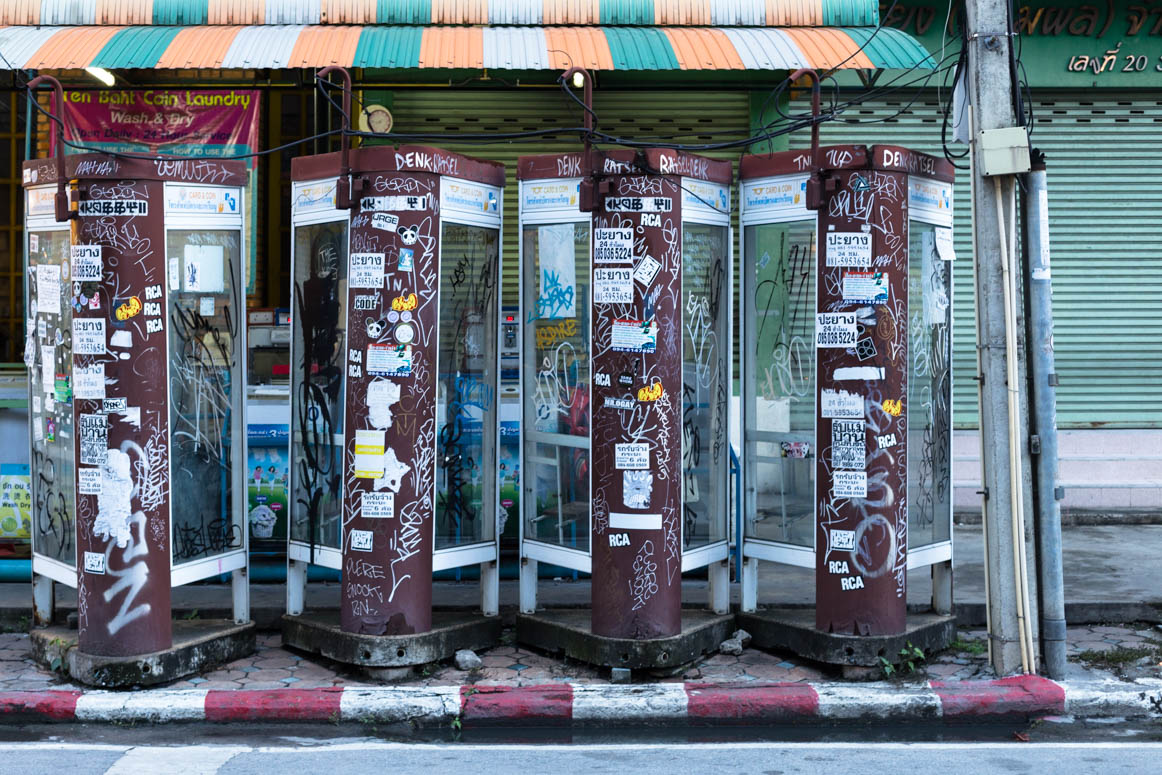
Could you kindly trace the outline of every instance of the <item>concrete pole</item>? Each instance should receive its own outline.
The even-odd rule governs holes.
[[[979,164],[973,170],[975,273],[977,304],[977,345],[980,350],[980,421],[988,599],[987,604],[992,666],[999,676],[1022,670],[1022,635],[1018,617],[1019,584],[1013,571],[1017,549],[1013,540],[1015,512],[1011,489],[1012,470],[1006,434],[1010,423],[1020,418],[1010,417],[1006,377],[1005,286],[1002,273],[1002,253],[1009,234],[997,215],[1012,195],[1013,177],[1004,177],[999,187],[980,175]],[[974,151],[981,131],[1015,126],[1010,48],[1012,44],[1006,0],[967,0],[968,92],[973,111]],[[997,195],[1005,199],[998,208]]]
[[[1032,171],[1025,176],[1027,194],[1023,197],[1026,246],[1026,257],[1024,278],[1030,348],[1030,383],[1033,402],[1033,418],[1036,488],[1036,527],[1041,619],[1041,642],[1046,672],[1050,678],[1063,679],[1066,666],[1066,627],[1063,581],[1060,498],[1064,495],[1058,484],[1058,444],[1056,418],[1056,377],[1054,360],[1053,323],[1046,172],[1043,160],[1034,160]]]

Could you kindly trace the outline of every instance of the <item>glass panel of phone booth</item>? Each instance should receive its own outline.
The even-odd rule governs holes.
[[[169,301],[171,484],[175,497],[172,513],[173,566],[244,550],[245,515],[237,504],[234,466],[242,458],[243,440],[235,435],[239,407],[238,394],[245,389],[242,381],[240,324],[244,294],[241,278],[241,229],[168,229],[167,247],[171,275]],[[141,300],[145,325],[150,325],[150,288]]]
[[[814,337],[816,222],[814,217],[784,222],[744,226],[745,317],[744,376],[749,382],[744,458],[749,486],[754,489],[755,508],[746,514],[745,535],[750,538],[809,549],[814,547],[814,440],[815,412]]]
[[[296,224],[293,231],[292,326],[292,441],[290,541],[340,551],[341,529],[345,342],[348,254],[348,220],[346,211],[333,211],[335,219],[307,225]],[[327,562],[324,555],[317,555],[310,561],[340,567],[336,553],[334,562]]]
[[[524,225],[522,231],[524,340],[523,389],[525,408],[523,423],[525,444],[522,476],[526,482],[526,497],[521,499],[524,513],[523,540],[554,545],[588,555],[590,548],[589,497],[590,368],[589,357],[590,224],[586,221]]]
[[[729,333],[729,230],[728,226],[693,223],[688,220],[683,224],[682,268],[683,330],[683,382],[681,389],[683,472],[683,550],[687,551],[726,540],[729,435],[727,412],[732,379],[727,370],[731,344]]]
[[[83,294],[73,294],[74,284],[69,280],[70,234],[67,226],[39,225],[30,218],[27,227],[26,309],[28,313],[26,349],[30,395],[29,409],[32,420],[31,453],[31,489],[32,539],[35,570],[71,586],[76,586],[75,503],[71,350],[71,324],[74,305],[90,304]],[[29,199],[39,192],[35,189],[28,192]],[[52,194],[47,198],[51,214]]]
[[[495,443],[487,434],[495,435],[497,426],[497,343],[496,328],[499,285],[499,229],[455,223],[444,220],[441,227],[441,261],[437,398],[436,509],[435,550],[492,541],[495,537],[496,489]]]
[[[937,251],[934,225],[912,219],[909,228],[909,352],[910,368],[907,399],[908,437],[908,546],[912,549],[949,541],[951,530],[951,314],[951,261],[942,260]]]

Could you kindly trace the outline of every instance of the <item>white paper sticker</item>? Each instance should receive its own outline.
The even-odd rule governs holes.
[[[574,226],[570,223],[538,226],[538,254],[540,269],[537,305],[537,315],[543,319],[576,318],[576,267]]]
[[[70,249],[70,258],[72,266],[73,280],[77,282],[98,281],[102,280],[102,245],[73,245]]]
[[[863,470],[866,466],[865,429],[863,420],[832,420],[831,452],[833,469],[844,469]]]
[[[36,325],[37,335],[39,339],[44,340],[47,336],[47,324],[45,319],[38,316]]]
[[[29,247],[30,251],[34,253],[38,251],[39,247],[39,235],[35,234],[31,234],[29,237]]]
[[[394,519],[394,492],[363,492],[361,498],[361,516],[368,519]]]
[[[845,550],[850,551],[855,549],[855,540],[854,542],[855,531],[848,530],[833,529],[829,531],[830,539],[830,548],[834,550]]]
[[[117,398],[107,398],[102,401],[102,406],[101,411],[105,413],[120,412],[124,412],[127,408],[127,399],[122,396]]]
[[[826,237],[826,267],[871,267],[872,253],[872,235],[868,232],[827,232]]]
[[[672,199],[668,197],[605,197],[605,212],[626,212],[630,213],[639,212],[670,212],[672,208]]]
[[[633,228],[594,228],[594,243],[593,260],[595,264],[602,263],[627,263],[633,260]]]
[[[643,470],[649,468],[649,445],[645,443],[616,443],[615,448],[615,468],[619,470]]]
[[[361,211],[421,211],[429,208],[429,195],[406,196],[394,195],[393,196],[363,197],[360,202]]]
[[[110,347],[125,348],[132,348],[132,335],[130,331],[125,329],[113,331],[109,343]]]
[[[143,216],[148,215],[148,200],[110,199],[108,200],[80,200],[78,207],[79,215],[83,217],[92,216]]]
[[[378,212],[372,215],[371,220],[371,226],[376,229],[392,232],[395,232],[399,223],[399,217],[391,214]]]
[[[176,257],[170,257],[168,260],[168,271],[169,289],[176,292],[180,286],[180,259]]]
[[[609,515],[609,527],[614,530],[662,530],[662,519],[661,514],[612,512]]]
[[[862,380],[869,381],[875,381],[883,379],[884,375],[884,367],[860,366],[862,367],[846,367],[836,368],[833,374],[833,380],[838,381]]]
[[[75,399],[102,400],[106,397],[105,364],[95,364],[88,366],[74,366],[73,373],[73,395]]]
[[[944,227],[935,227],[934,231],[935,237],[935,244],[938,255],[943,260],[950,261],[955,260],[955,254],[952,229]],[[1047,228],[1047,222],[1044,227]]]
[[[80,494],[93,495],[98,495],[102,494],[102,485],[103,479],[101,469],[92,467],[77,467],[78,483],[78,491]]]
[[[366,356],[366,370],[368,374],[382,376],[406,377],[411,375],[413,360],[413,353],[411,345],[400,345],[378,344],[368,344]]]
[[[183,290],[191,292],[220,293],[225,291],[225,259],[223,245],[191,245],[187,244],[184,248],[184,257]]]
[[[864,399],[862,395],[851,393],[845,390],[837,390],[825,388],[821,390],[820,403],[820,416],[826,419],[862,419],[864,415]]]
[[[816,332],[816,348],[836,348],[845,349],[855,346],[857,333],[856,317],[855,313],[817,313]]]
[[[84,556],[83,568],[84,572],[97,575],[105,575],[105,555],[100,553],[85,551]]]
[[[616,351],[653,353],[656,349],[657,333],[658,325],[653,319],[646,321],[627,319],[615,319],[612,321],[611,348]]]
[[[866,272],[844,272],[842,280],[842,295],[844,301],[877,304],[884,304],[888,303],[889,281],[889,272],[868,271]]]
[[[213,317],[215,314],[215,299],[211,296],[204,296],[199,298],[199,315],[204,318]]]
[[[634,272],[634,279],[645,286],[649,287],[657,275],[662,265],[651,256],[645,255],[640,260]]]
[[[32,399],[32,409],[34,414],[40,414],[42,411],[41,395],[34,395]]]
[[[373,532],[362,530],[350,530],[350,545],[351,549],[356,551],[371,552],[373,549]]]
[[[49,345],[41,347],[42,388],[44,393],[53,394],[55,389],[55,346]]]
[[[45,314],[60,314],[61,294],[61,269],[59,265],[43,264],[38,264],[36,268],[37,306],[37,312]]]
[[[108,424],[106,416],[101,414],[79,414],[79,421],[80,463],[86,465],[93,465],[102,466],[106,462],[108,443]]]
[[[384,476],[385,431],[379,430],[356,430],[354,472],[355,478],[367,478],[374,479]]]
[[[867,498],[867,471],[855,471],[843,470],[841,471],[833,471],[832,476],[833,494],[834,498]]]
[[[385,253],[351,253],[349,259],[349,266],[348,285],[352,288],[366,288],[383,289],[384,283]]]
[[[105,326],[105,320],[101,318],[73,318],[73,331],[72,350],[74,355],[100,355],[106,353]]]
[[[633,270],[629,268],[613,267],[593,267],[593,299],[596,304],[632,304],[634,297]]]

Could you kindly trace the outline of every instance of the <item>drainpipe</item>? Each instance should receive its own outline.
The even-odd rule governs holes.
[[[55,198],[55,221],[62,223],[75,216],[70,213],[65,183],[64,132],[62,124],[56,124],[55,131],[51,135],[55,152],[57,164],[57,178],[58,188]],[[64,109],[63,89],[60,83],[56,78],[46,75],[41,75],[29,81],[27,85],[30,95],[41,85],[47,85],[53,90],[54,106],[50,115],[55,116],[59,121],[63,121]]]
[[[334,72],[339,74],[343,83],[342,109],[343,115],[343,132],[341,138],[340,170],[336,194],[336,208],[341,209],[352,209],[354,205],[352,191],[351,169],[349,160],[350,144],[350,124],[352,93],[352,80],[350,74],[345,68],[338,66],[328,66],[319,70],[316,76],[317,81],[325,80],[328,75]]]
[[[1030,450],[1034,459],[1035,530],[1038,549],[1037,566],[1040,603],[1041,643],[1046,672],[1053,679],[1064,678],[1066,663],[1066,625],[1064,605],[1060,501],[1065,492],[1058,484],[1058,441],[1056,419],[1056,386],[1058,381],[1055,369],[1046,168],[1043,154],[1035,152],[1031,171],[1025,175],[1026,191],[1023,201],[1026,247],[1024,282],[1029,360],[1028,380],[1031,386],[1032,406]]]

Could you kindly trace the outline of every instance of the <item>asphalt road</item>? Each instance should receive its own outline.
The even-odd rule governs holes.
[[[397,743],[362,740],[266,746],[226,745],[156,746],[62,743],[21,743],[0,745],[0,762],[5,773],[40,773],[78,775],[267,775],[271,773],[368,773],[388,770],[394,775],[444,773],[631,773],[635,775],[666,775],[731,771],[768,775],[853,772],[954,772],[960,775],[1008,773],[1105,774],[1158,772],[1162,761],[1162,743],[1106,742],[1072,743],[734,743],[606,745],[493,745]]]

